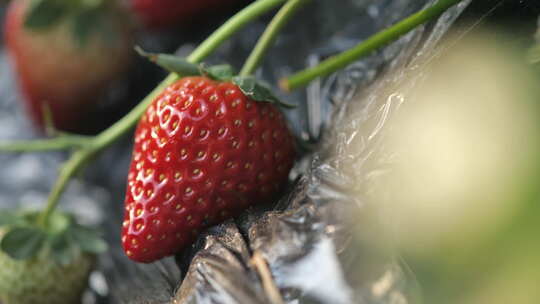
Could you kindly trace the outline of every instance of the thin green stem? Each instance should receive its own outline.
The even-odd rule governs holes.
[[[375,50],[396,40],[400,37],[422,24],[440,15],[453,6],[463,0],[440,0],[432,6],[416,13],[396,24],[372,36],[355,47],[340,54],[329,58],[313,68],[306,69],[280,81],[280,87],[286,91],[290,91],[306,85],[316,78],[326,76],[369,54]]]
[[[91,142],[92,138],[83,136],[69,135],[71,136],[61,136],[51,139],[33,140],[12,142],[0,143],[0,152],[41,152],[59,150],[65,150],[75,148],[83,148]]]
[[[89,141],[88,145],[73,154],[63,167],[57,180],[49,196],[46,207],[39,219],[39,223],[44,226],[47,225],[49,217],[56,207],[61,195],[64,191],[69,181],[73,176],[88,160],[128,132],[134,127],[149,105],[161,91],[180,77],[172,72],[138,105],[125,116],[113,125]],[[264,13],[285,2],[287,0],[258,0],[245,8],[241,11],[232,17],[203,42],[199,47],[195,49],[187,59],[191,62],[199,62],[212,53],[218,46],[251,21]]]
[[[47,226],[50,216],[56,207],[62,194],[67,186],[69,181],[87,161],[93,154],[91,149],[83,149],[74,153],[70,159],[65,163],[60,171],[60,174],[48,197],[47,204],[45,209],[40,215],[38,219],[38,223],[40,226],[45,228]]]
[[[125,116],[110,127],[95,137],[92,143],[93,149],[98,152],[107,147],[120,137],[130,131],[136,124],[147,108],[159,93],[179,78],[178,74],[171,73],[155,88],[134,108],[127,114]]]
[[[285,2],[287,0],[260,0],[255,2],[238,13],[224,24],[211,36],[207,39],[195,50],[192,53],[187,59],[190,61],[196,62],[201,60],[211,53],[210,52],[218,47],[223,41],[222,37],[229,37],[256,17],[261,15],[266,12]]]
[[[277,35],[288,21],[301,6],[305,4],[308,0],[289,0],[278,12],[271,21],[262,35],[246,61],[239,74],[241,76],[246,76],[251,74],[256,70],[265,54],[274,41]]]

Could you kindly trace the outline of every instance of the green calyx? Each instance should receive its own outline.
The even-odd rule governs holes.
[[[45,252],[51,256],[55,262],[61,265],[68,265],[81,253],[94,254],[98,254],[106,250],[107,246],[105,242],[101,240],[96,232],[77,223],[71,215],[56,212],[52,214],[46,227],[42,227],[37,224],[39,212],[17,212],[9,210],[0,210],[0,250],[15,260],[24,260],[31,259]]]
[[[282,101],[277,98],[272,92],[267,84],[257,80],[254,76],[236,76],[232,78],[232,82],[237,85],[244,94],[248,97],[254,100],[259,101],[266,102],[275,103],[285,108],[293,108],[296,106]]]
[[[27,12],[24,22],[24,26],[28,29],[36,32],[49,30],[64,22],[69,23],[72,34],[76,42],[82,47],[85,45],[91,35],[98,33],[102,35],[104,39],[114,41],[111,35],[115,33],[109,15],[117,11],[112,6],[115,1],[97,0],[31,0]]]
[[[217,81],[230,81],[237,85],[242,92],[248,97],[256,101],[272,103],[287,108],[294,108],[295,106],[282,101],[275,96],[267,84],[250,75],[246,76],[236,76],[233,67],[227,64],[208,66],[203,63],[199,64],[190,63],[187,59],[181,57],[168,54],[148,53],[138,46],[134,48],[140,55],[147,58],[154,63],[170,72],[185,76],[205,76]]]

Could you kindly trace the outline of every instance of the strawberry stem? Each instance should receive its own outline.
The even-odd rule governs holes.
[[[266,52],[274,41],[277,35],[288,21],[300,7],[310,0],[288,0],[273,18],[263,33],[246,61],[239,74],[241,76],[247,76],[253,73],[259,65]]]
[[[258,0],[235,15],[224,24],[211,36],[207,39],[195,50],[192,53],[188,58],[189,61],[199,61],[206,57],[224,41],[220,38],[223,36],[227,36],[227,38],[232,34],[236,32],[257,16],[261,15],[264,13],[285,2],[287,0]]]
[[[289,77],[280,80],[280,86],[283,90],[290,91],[306,85],[316,78],[323,77],[331,74],[338,70],[343,68],[362,57],[368,55],[375,50],[396,40],[418,26],[442,14],[451,7],[463,0],[440,0],[432,6],[414,14],[394,25],[372,36],[355,47],[340,54],[327,59],[316,66],[299,72]]]
[[[12,143],[0,143],[0,152],[41,152],[59,150],[63,150],[75,148],[83,148],[91,142],[92,138],[90,137],[75,135],[63,135],[51,139],[20,141]]]
[[[60,174],[48,198],[47,204],[45,209],[40,215],[38,219],[38,223],[41,227],[46,228],[48,224],[48,220],[55,209],[59,201],[60,196],[64,191],[67,186],[69,181],[87,161],[94,153],[93,149],[81,149],[73,154],[69,160],[65,163],[60,171]]]
[[[60,197],[72,177],[94,156],[133,128],[155,97],[169,85],[179,78],[179,74],[171,73],[146,97],[133,109],[125,116],[110,127],[95,137],[89,139],[82,148],[76,151],[61,169],[60,174],[49,196],[45,209],[38,219],[38,223],[43,227],[47,226],[50,216],[56,207]],[[219,28],[194,50],[186,60],[195,63],[199,62],[209,55],[222,43],[229,38],[235,33],[257,17],[287,0],[258,0],[245,8],[232,17]],[[58,139],[42,140],[37,146],[53,148],[61,146],[67,148],[76,148],[75,142],[69,142],[63,146],[57,143]],[[42,151],[47,149],[36,149],[33,151]],[[29,151],[20,149],[16,151]],[[27,148],[32,145],[26,145]]]

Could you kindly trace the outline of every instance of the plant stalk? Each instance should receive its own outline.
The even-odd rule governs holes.
[[[418,26],[443,14],[446,10],[463,0],[440,0],[432,6],[416,13],[388,28],[370,37],[353,48],[335,56],[329,58],[314,67],[299,72],[287,78],[280,80],[280,87],[286,91],[291,91],[306,85],[316,78],[327,76],[359,59],[360,58],[369,54],[375,50],[396,40]]]
[[[60,197],[65,190],[71,177],[77,173],[78,171],[87,161],[92,156],[94,151],[91,149],[81,149],[73,154],[69,160],[63,165],[58,178],[50,193],[48,198],[46,207],[43,212],[39,215],[38,219],[38,223],[41,227],[46,228],[48,224],[48,220],[55,209],[59,201]]]
[[[74,149],[83,148],[90,143],[92,139],[91,137],[72,135],[63,135],[52,139],[45,139],[24,141],[20,141],[13,143],[0,143],[0,152],[41,152],[59,150]]]
[[[262,59],[280,31],[299,8],[303,6],[303,5],[310,0],[289,0],[276,14],[263,33],[246,61],[239,74],[241,76],[247,76],[253,73],[259,65]]]

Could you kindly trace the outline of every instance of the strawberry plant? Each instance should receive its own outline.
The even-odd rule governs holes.
[[[107,246],[98,236],[96,232],[78,224],[72,216],[58,212],[52,213],[47,223],[40,221],[40,214],[35,212],[22,212],[2,211],[0,218],[0,300],[7,304],[48,303],[70,303],[77,302],[86,286],[86,282],[95,260],[96,255],[106,250]]]
[[[108,129],[93,137],[84,137],[63,133],[56,138],[0,144],[0,152],[74,150],[62,168],[44,210],[29,216],[8,216],[6,233],[1,240],[6,265],[19,257],[27,263],[42,256],[57,256],[51,249],[56,247],[56,234],[65,235],[65,246],[77,248],[78,255],[71,255],[70,261],[75,261],[86,253],[95,254],[97,248],[85,248],[77,239],[88,232],[68,216],[59,214],[56,210],[59,199],[71,178],[108,146],[137,125],[131,168],[127,175],[127,186],[122,234],[123,247],[130,258],[139,262],[149,262],[177,253],[190,243],[202,229],[238,213],[249,205],[271,201],[277,197],[285,184],[295,156],[293,138],[277,105],[289,106],[276,98],[266,84],[251,76],[284,23],[308,0],[259,0],[239,12],[209,37],[185,59],[169,55],[140,53],[173,72],[128,114]],[[417,26],[440,15],[460,0],[440,0],[432,6],[379,33],[350,50],[324,61],[319,65],[281,81],[282,89],[291,90],[305,85],[315,78],[328,75],[376,49],[393,41]],[[283,3],[285,3],[268,26],[238,76],[227,65],[209,66],[197,64],[249,21]],[[13,282],[32,267],[23,265],[10,274],[0,272],[7,282]],[[0,289],[0,299],[11,297],[10,292]],[[100,244],[93,237],[88,243]],[[70,265],[67,258],[63,265]]]

